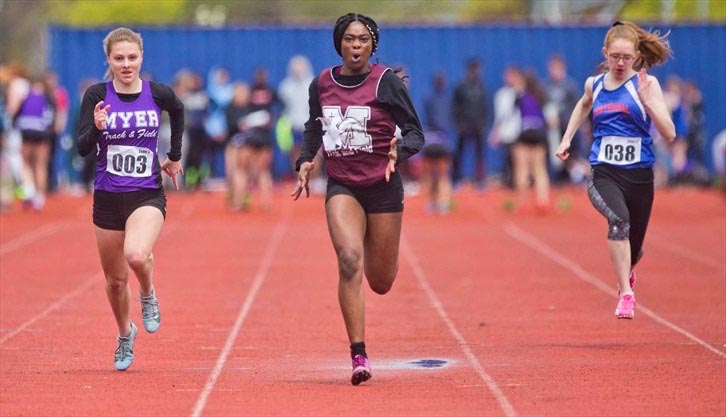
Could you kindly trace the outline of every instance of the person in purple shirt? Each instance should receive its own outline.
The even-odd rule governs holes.
[[[365,303],[362,283],[365,276],[371,289],[378,294],[385,294],[391,289],[397,273],[404,195],[402,183],[397,167],[402,161],[417,153],[425,143],[420,122],[403,81],[389,68],[368,62],[379,44],[379,30],[374,20],[366,16],[350,13],[338,18],[333,30],[334,46],[344,63],[324,70],[310,83],[309,94],[310,117],[306,122],[301,153],[296,162],[298,178],[292,197],[296,201],[304,190],[309,197],[308,175],[314,166],[313,159],[322,145],[328,179],[325,203],[328,228],[337,257],[339,274],[338,297],[349,340],[353,370],[351,384],[357,385],[371,378],[371,370],[365,349]],[[402,130],[401,141],[394,138],[396,125]]]
[[[130,306],[129,267],[139,280],[143,324],[147,332],[156,332],[160,324],[159,306],[152,280],[154,261],[152,250],[161,230],[166,214],[166,198],[162,184],[161,171],[171,177],[174,187],[178,190],[177,175],[184,173],[180,162],[184,119],[184,106],[169,86],[155,82],[143,81],[139,77],[143,56],[143,42],[140,34],[125,28],[118,28],[108,33],[103,42],[109,68],[106,77],[108,81],[91,86],[85,92],[81,106],[81,120],[78,144],[79,155],[85,156],[95,149],[98,155],[94,188],[93,215],[98,251],[106,281],[106,293],[118,326],[118,345],[114,357],[115,368],[120,371],[127,370],[133,359],[133,346],[137,333],[137,328],[130,318]],[[157,154],[161,111],[168,111],[171,125],[171,149],[166,160],[160,164]]]

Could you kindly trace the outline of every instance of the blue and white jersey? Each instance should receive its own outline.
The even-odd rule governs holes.
[[[655,157],[652,138],[650,134],[651,120],[637,94],[637,74],[615,90],[608,90],[604,88],[604,79],[606,74],[600,74],[593,82],[593,133],[594,139],[589,158],[590,165],[607,164],[627,169],[652,167],[655,161]]]

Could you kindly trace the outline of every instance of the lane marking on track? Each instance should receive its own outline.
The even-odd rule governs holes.
[[[8,253],[23,247],[36,241],[51,235],[68,226],[68,223],[60,222],[56,222],[44,226],[40,228],[22,235],[0,246],[0,255],[5,255]]]
[[[287,227],[286,219],[283,219],[277,226],[267,247],[261,263],[259,269],[256,274],[251,287],[240,309],[235,322],[220,353],[214,368],[209,376],[205,385],[201,392],[191,413],[190,416],[195,417],[201,416],[210,394],[214,389],[215,385],[221,374],[230,353],[237,338],[242,325],[246,318],[259,291],[267,277],[267,273]]]
[[[55,310],[56,310],[67,301],[81,294],[89,289],[94,283],[101,282],[103,277],[103,273],[97,273],[70,292],[49,306],[41,312],[25,322],[15,329],[7,334],[2,336],[0,339],[0,346],[38,321],[42,319]]]
[[[569,270],[577,277],[610,295],[617,297],[617,289],[606,284],[586,271],[576,263],[562,255],[557,251],[515,225],[510,223],[504,227],[505,231],[512,237],[530,247],[552,261]],[[665,319],[650,309],[638,302],[638,310],[660,324],[690,339],[697,344],[722,357],[726,358],[726,353],[722,351],[675,324]]]
[[[441,302],[435,292],[430,285],[417,258],[406,240],[402,235],[401,244],[401,249],[404,255],[412,269],[420,287],[428,297],[429,301],[445,324],[456,341],[471,365],[486,385],[490,392],[498,402],[506,417],[515,417],[517,414],[510,402],[494,380],[486,371],[480,363],[470,348],[469,344],[449,317]]]
[[[104,276],[103,272],[101,271],[90,278],[39,313],[28,320],[15,329],[0,338],[0,346],[23,331],[36,322],[44,318],[57,309],[63,304],[81,294],[92,286],[96,281],[103,282]],[[51,224],[35,232],[37,239],[56,232],[69,224],[61,223],[59,224]],[[183,208],[182,214],[182,219],[190,217],[193,213],[196,206],[188,202]],[[166,232],[159,236],[157,242],[177,228],[177,224],[173,224],[165,228]],[[16,239],[3,246],[2,248],[18,240]],[[40,235],[40,231],[47,229],[44,234]],[[31,242],[23,242],[22,246]],[[14,246],[11,250],[17,249]]]
[[[712,268],[718,271],[723,272],[726,268],[724,268],[725,264],[709,257],[696,252],[674,242],[663,238],[657,234],[650,233],[648,243],[652,245],[676,255]]]

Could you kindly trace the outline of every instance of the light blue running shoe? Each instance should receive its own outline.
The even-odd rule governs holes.
[[[155,290],[152,290],[148,296],[140,296],[142,311],[142,320],[145,330],[149,333],[154,333],[160,328],[160,312],[157,297],[156,299]]]
[[[127,336],[118,336],[118,346],[115,352],[114,359],[114,364],[117,371],[125,371],[131,364],[133,360],[133,344],[137,334],[137,326],[132,322],[130,323],[131,333]]]

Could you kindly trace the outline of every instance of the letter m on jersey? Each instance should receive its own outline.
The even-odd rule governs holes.
[[[322,122],[324,132],[324,146],[326,151],[349,149],[368,152],[372,152],[372,138],[367,131],[367,123],[371,116],[371,108],[366,106],[349,106],[346,111],[344,116],[340,106],[322,106],[323,118]]]

